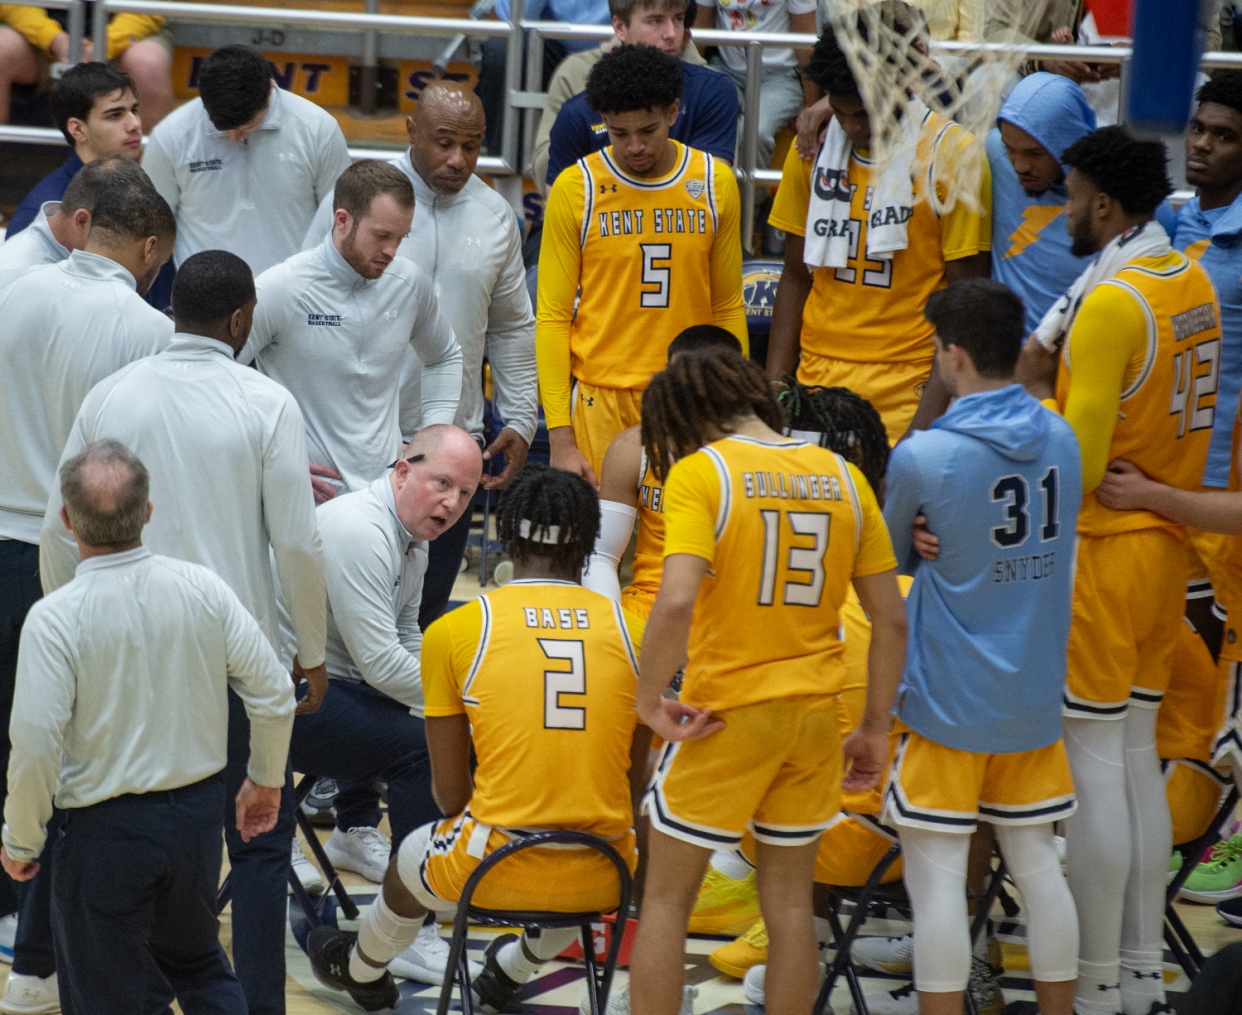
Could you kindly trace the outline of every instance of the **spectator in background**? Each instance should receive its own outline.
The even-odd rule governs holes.
[[[170,35],[163,30],[164,18],[123,13],[112,16],[108,29],[108,50],[106,59],[130,77],[143,109],[143,126],[148,133],[173,108],[174,100],[170,74],[173,48]],[[0,35],[0,123],[8,123],[11,84],[37,85],[43,77],[47,62],[68,62],[69,37],[65,29],[67,12],[20,5],[0,5]],[[81,59],[87,62],[94,60],[92,40],[84,39]],[[87,26],[91,24],[88,5]]]
[[[94,62],[80,64],[67,71],[51,90],[49,100],[56,123],[72,149],[64,164],[37,184],[25,197],[9,222],[5,237],[10,239],[29,225],[46,202],[60,200],[73,177],[87,163],[107,155],[123,155],[136,161],[141,157],[141,125],[138,100],[131,79],[123,72],[107,64]]]
[[[804,74],[811,51],[779,48],[770,48],[763,51],[762,77],[759,107],[756,167],[770,168],[777,132],[796,117],[802,108],[814,104],[820,97],[819,87]],[[718,0],[702,4],[704,19],[714,18],[716,27],[722,30],[743,32],[816,34],[816,0]],[[745,102],[746,58],[744,47],[721,46],[709,63],[713,68],[724,71],[734,80],[740,101]]]
[[[490,155],[499,155],[507,85],[506,79],[508,38],[503,36],[489,38],[482,46],[482,60],[476,92],[483,103],[487,126],[484,145]],[[607,0],[532,0],[525,5],[525,19],[569,22],[575,24],[606,25],[610,22]],[[596,48],[594,40],[564,40],[544,39],[544,45],[541,88],[546,91],[553,73],[568,54]],[[496,0],[494,12],[499,20],[509,19],[510,0]]]

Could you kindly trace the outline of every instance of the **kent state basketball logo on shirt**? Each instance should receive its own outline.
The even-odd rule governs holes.
[[[664,514],[664,489],[662,485],[652,485],[644,482],[639,491],[639,501],[641,507],[656,513]]]

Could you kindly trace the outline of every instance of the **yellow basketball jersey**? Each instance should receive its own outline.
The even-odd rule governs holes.
[[[1242,661],[1242,535],[1229,535],[1223,541],[1223,560],[1219,563],[1226,576],[1226,589],[1216,590],[1217,599],[1226,607],[1227,617],[1219,655],[1221,659],[1236,662]],[[1242,437],[1242,408],[1233,421],[1232,457],[1228,489],[1235,492],[1242,488],[1242,483],[1237,458]]]
[[[574,583],[550,581],[515,581],[442,616],[427,629],[421,650],[426,717],[467,714],[478,761],[470,810],[476,820],[499,828],[577,828],[608,838],[624,835],[633,823],[629,784],[630,748],[637,720],[634,703],[637,675],[636,642],[619,605]]]
[[[1099,286],[1120,289],[1141,307],[1146,321],[1146,340],[1137,347],[1126,369],[1117,422],[1107,457],[1128,459],[1158,482],[1188,490],[1200,488],[1214,420],[1221,347],[1220,315],[1214,288],[1204,268],[1178,252],[1160,258],[1137,258]],[[1101,506],[1093,492],[1085,496],[1078,520],[1078,532],[1089,535],[1104,535],[1155,527],[1184,528],[1150,511],[1114,511]],[[1072,382],[1071,343],[1079,337],[1072,333],[1060,360],[1057,385],[1057,406],[1064,412]],[[1098,341],[1109,341],[1108,335],[1099,335]]]
[[[713,568],[703,583],[694,610],[682,699],[693,705],[720,710],[780,697],[831,694],[840,691],[845,675],[838,615],[850,579],[896,568],[890,538],[871,488],[856,468],[832,452],[801,441],[767,442],[734,434],[676,462],[666,478],[664,556],[687,552],[707,559]]]
[[[643,474],[638,491],[637,519],[638,523],[637,545],[632,566],[632,582],[622,593],[622,605],[645,620],[649,615],[662,578],[664,535],[664,487],[647,465],[645,450],[641,458]]]

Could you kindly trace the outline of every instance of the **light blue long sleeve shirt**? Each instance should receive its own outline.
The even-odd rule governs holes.
[[[1081,454],[1071,426],[1016,385],[959,398],[929,431],[916,433],[896,447],[889,462],[885,515],[899,564],[916,575],[907,602],[910,635],[905,668],[894,713],[911,728],[932,741],[960,750],[983,753],[1012,753],[1045,747],[1061,737],[1061,699],[1066,676],[1077,514],[1081,500]],[[930,563],[912,555],[911,525],[920,512],[940,542],[939,560]]]

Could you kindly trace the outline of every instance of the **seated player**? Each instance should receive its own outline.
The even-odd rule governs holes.
[[[638,623],[606,598],[577,585],[600,521],[596,495],[580,476],[529,464],[504,492],[497,514],[498,537],[514,562],[514,581],[441,617],[426,630],[421,651],[426,723],[436,801],[449,817],[414,830],[391,859],[380,896],[367,912],[357,934],[322,926],[311,933],[308,949],[315,975],[328,986],[345,991],[368,1012],[396,1006],[399,998],[387,964],[413,942],[429,911],[453,908],[467,879],[482,858],[532,828],[581,830],[609,841],[633,868],[637,864],[632,813],[642,786],[650,734],[634,715]],[[488,908],[575,912],[616,907],[619,890],[614,867],[594,850],[538,849],[522,853],[483,880],[472,900]],[[496,938],[486,952],[484,971],[472,984],[484,1005],[501,1012],[542,963],[559,954],[579,933],[572,928]],[[478,762],[472,781],[470,759],[472,742]]]
[[[760,368],[732,350],[712,349],[675,356],[643,393],[643,444],[656,476],[665,480],[665,561],[660,590],[648,622],[637,702],[639,716],[668,741],[643,805],[653,825],[643,913],[631,958],[631,990],[638,1012],[672,1011],[682,991],[685,931],[713,849],[739,847],[747,829],[754,832],[761,908],[771,941],[769,1001],[775,1012],[809,1014],[819,979],[810,890],[820,835],[840,812],[841,758],[836,698],[845,676],[837,619],[850,579],[877,629],[868,654],[872,680],[882,690],[870,693],[864,723],[844,748],[852,766],[845,788],[864,790],[877,782],[885,766],[890,722],[882,696],[894,693],[904,652],[905,620],[889,541],[873,493],[856,467],[827,450],[781,436],[785,418]],[[680,702],[661,695],[688,656]]]

